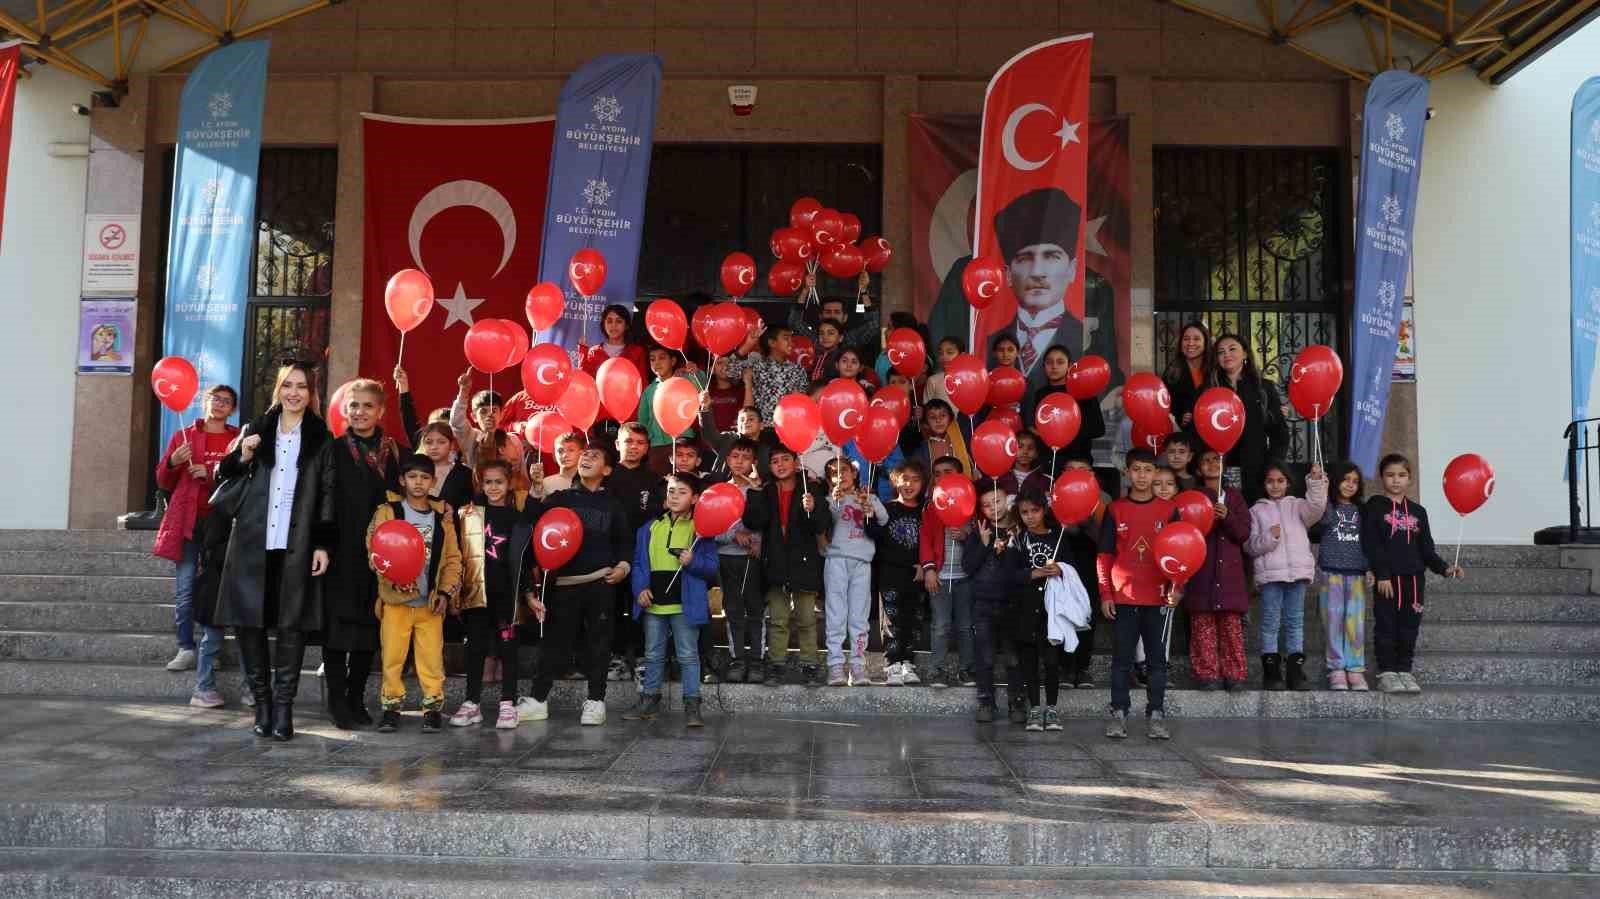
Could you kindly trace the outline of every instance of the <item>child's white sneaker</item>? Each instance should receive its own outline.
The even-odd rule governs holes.
[[[514,704],[509,701],[502,700],[499,704],[497,717],[495,725],[496,729],[515,729],[519,723],[518,713]]]
[[[606,724],[606,709],[604,701],[586,700],[582,708],[579,724],[587,726],[598,726]]]
[[[547,720],[549,716],[548,702],[541,702],[534,699],[530,696],[524,696],[518,700],[515,708],[519,723]]]
[[[482,723],[483,718],[479,704],[469,701],[464,701],[450,718],[448,723],[455,727],[464,727]]]
[[[902,686],[905,684],[904,673],[904,663],[894,663],[887,666],[885,670],[886,686]]]

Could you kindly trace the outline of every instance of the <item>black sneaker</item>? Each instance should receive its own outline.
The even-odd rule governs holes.
[[[767,663],[763,660],[754,660],[748,664],[745,682],[758,685],[766,683],[768,679],[768,670]]]
[[[975,676],[970,670],[962,669],[959,675],[959,682],[961,687],[975,687],[977,683]]]
[[[729,665],[727,669],[726,683],[742,683],[746,681],[747,675],[745,661],[738,659],[734,659]]]
[[[991,703],[980,703],[977,708],[974,720],[978,723],[992,723],[994,719],[994,705]]]
[[[442,716],[440,712],[436,710],[428,710],[423,712],[421,730],[425,733],[438,733],[442,728]]]
[[[1011,703],[1009,707],[1008,716],[1009,723],[1020,724],[1025,723],[1027,710],[1025,704],[1019,703]]]
[[[377,727],[377,732],[382,733],[392,733],[398,730],[401,718],[400,713],[396,710],[384,710]]]
[[[825,680],[820,666],[812,665],[807,665],[802,668],[801,677],[801,681],[805,686],[812,687],[824,685]]]

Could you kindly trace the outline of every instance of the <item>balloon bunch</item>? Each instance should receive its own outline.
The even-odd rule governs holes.
[[[879,235],[861,240],[862,223],[854,214],[825,207],[814,197],[801,197],[792,204],[789,215],[789,226],[774,230],[770,239],[770,249],[777,261],[768,274],[768,287],[777,295],[794,295],[810,282],[808,301],[819,300],[813,279],[818,267],[834,278],[857,279],[857,297],[865,290],[864,273],[882,273],[891,259],[892,249],[888,241]],[[728,263],[724,262],[724,286],[728,279]]]

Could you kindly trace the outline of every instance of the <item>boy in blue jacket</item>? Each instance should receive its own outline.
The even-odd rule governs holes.
[[[642,622],[645,638],[645,670],[638,704],[623,715],[625,720],[652,720],[660,713],[668,634],[675,642],[676,656],[681,667],[686,727],[703,727],[700,702],[699,628],[709,623],[708,583],[718,576],[718,558],[715,540],[698,540],[693,519],[694,504],[702,485],[695,475],[675,472],[665,480],[664,514],[640,527],[636,534],[631,586],[634,594],[633,617]]]

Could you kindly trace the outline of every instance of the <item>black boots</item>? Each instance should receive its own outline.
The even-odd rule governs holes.
[[[256,736],[265,738],[271,735],[272,725],[272,692],[270,682],[271,670],[265,629],[255,628],[240,628],[237,632],[237,643],[243,661],[250,671],[249,689],[254,700],[255,721],[252,731]]]
[[[623,713],[622,718],[626,720],[652,720],[659,715],[662,704],[662,698],[660,694],[642,694],[635,706]],[[687,708],[688,700],[684,700]]]
[[[1282,657],[1276,653],[1269,653],[1261,656],[1263,671],[1263,690],[1280,691],[1286,689],[1282,671]]]
[[[347,669],[347,653],[324,649],[322,689],[325,712],[338,730],[350,730],[355,729],[347,705],[348,684]]]
[[[704,727],[704,722],[701,713],[701,699],[698,697],[684,698],[685,724],[689,728]]]
[[[274,740],[286,742],[293,738],[293,703],[298,691],[298,685],[304,658],[305,636],[301,631],[280,629],[274,655],[271,703],[271,735]]]
[[[1288,656],[1286,670],[1287,688],[1292,691],[1309,691],[1311,686],[1303,669],[1305,658],[1304,653],[1295,653]]]

